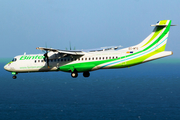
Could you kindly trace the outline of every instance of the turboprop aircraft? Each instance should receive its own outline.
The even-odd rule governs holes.
[[[155,27],[152,33],[140,43],[136,45],[121,49],[119,46],[113,47],[109,47],[98,49],[86,51],[80,50],[81,51],[75,50],[63,50],[50,48],[38,47],[35,49],[47,51],[45,54],[38,54],[20,55],[16,56],[13,60],[4,66],[5,70],[12,72],[13,76],[13,79],[16,79],[18,73],[35,72],[42,72],[57,71],[70,72],[72,77],[75,78],[82,72],[84,77],[89,77],[90,73],[88,72],[103,69],[109,69],[129,67],[164,57],[172,55],[174,53],[171,51],[165,51],[165,49],[169,33],[170,28],[171,24],[171,20],[163,20],[158,22],[154,25],[150,25]]]

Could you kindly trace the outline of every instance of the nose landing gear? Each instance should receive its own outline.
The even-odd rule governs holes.
[[[16,79],[18,77],[16,75],[19,73],[13,72],[12,71],[13,77],[11,78]]]
[[[18,77],[15,75],[11,78],[16,79]]]

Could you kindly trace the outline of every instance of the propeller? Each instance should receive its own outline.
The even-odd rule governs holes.
[[[48,51],[47,50],[43,52],[45,53],[44,56],[44,61],[46,61],[48,68],[50,68],[49,63]],[[45,45],[47,49],[47,43],[45,41]]]
[[[48,51],[46,51],[46,53],[44,55],[44,62],[45,60],[49,69],[50,67],[49,66],[49,62]]]
[[[69,50],[72,50],[71,43],[71,41],[69,41]],[[74,46],[73,50],[77,49],[75,48]],[[68,50],[67,46],[65,49]]]
[[[71,51],[71,42],[69,42],[70,48]]]

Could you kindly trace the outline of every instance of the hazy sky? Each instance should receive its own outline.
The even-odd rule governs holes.
[[[126,47],[137,44],[149,35],[154,28],[149,25],[155,24],[160,20],[168,19],[172,20],[172,24],[177,24],[179,26],[171,27],[169,38],[167,43],[166,50],[173,51],[174,55],[170,58],[180,58],[180,54],[178,52],[180,51],[180,0],[0,0],[0,42],[1,40],[0,49],[0,58],[5,57],[13,57],[24,53],[31,54],[42,53],[42,51],[36,49],[36,47],[45,47],[45,46],[54,48],[63,49],[69,47],[69,41],[71,41],[72,48],[76,46],[76,49],[86,49],[120,45]]]

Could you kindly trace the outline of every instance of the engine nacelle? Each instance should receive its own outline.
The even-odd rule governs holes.
[[[48,52],[47,56],[48,56],[49,59],[57,59],[61,58],[62,55],[58,52]]]

